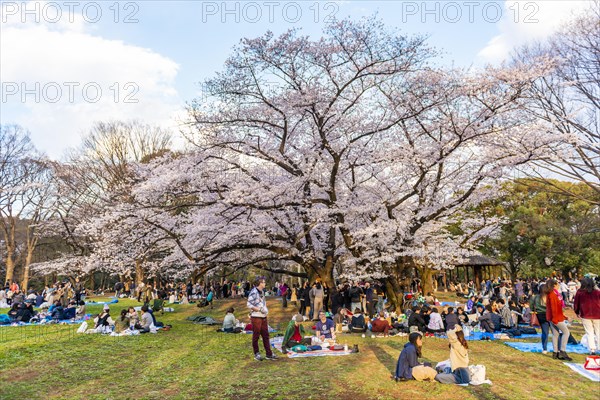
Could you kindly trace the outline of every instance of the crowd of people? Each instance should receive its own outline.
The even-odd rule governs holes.
[[[68,281],[58,282],[51,286],[46,286],[42,291],[32,290],[25,293],[21,290],[17,282],[14,281],[6,284],[4,288],[0,291],[0,308],[10,308],[7,314],[8,318],[4,323],[54,322],[64,320],[84,318],[86,311],[85,300],[85,290],[77,278],[74,284]]]
[[[409,339],[399,359],[395,379],[435,379],[441,382],[459,382],[463,380],[468,359],[465,331],[498,332],[510,333],[524,324],[541,327],[541,339],[544,355],[548,352],[548,335],[552,332],[552,358],[571,361],[565,347],[572,338],[564,308],[570,305],[582,320],[588,339],[590,353],[597,353],[600,340],[600,293],[593,278],[563,280],[554,278],[541,280],[484,280],[477,288],[472,281],[465,284],[450,282],[449,287],[466,300],[464,306],[442,306],[432,293],[407,295],[402,310],[390,311],[383,286],[378,282],[350,282],[331,287],[318,280],[313,283],[294,284],[290,287],[286,282],[277,282],[267,289],[266,279],[262,276],[251,285],[248,281],[198,282],[170,283],[161,288],[148,284],[135,285],[131,282],[116,282],[115,296],[134,298],[143,303],[140,314],[132,307],[121,310],[120,315],[113,319],[108,304],[94,320],[94,329],[98,331],[110,330],[118,333],[135,330],[145,334],[153,327],[163,326],[156,319],[149,302],[154,299],[162,299],[183,304],[196,301],[202,306],[211,305],[214,299],[246,297],[249,311],[254,356],[258,360],[277,359],[269,344],[267,296],[280,296],[284,309],[289,303],[297,308],[297,314],[287,326],[282,347],[284,353],[290,348],[305,344],[303,320],[315,321],[315,335],[325,340],[332,339],[343,333],[375,334],[385,337],[398,334],[408,335]],[[25,322],[45,320],[79,319],[85,315],[86,288],[78,280],[58,282],[40,292],[33,290],[23,294],[16,282],[12,282],[0,291],[0,307],[10,307],[8,314],[11,322]],[[431,366],[419,364],[415,361],[421,353],[422,336],[447,336],[451,352],[452,368],[448,371],[432,371]],[[230,307],[223,323],[223,332],[235,332],[240,324]],[[265,358],[259,352],[259,339],[264,343]],[[420,289],[420,281],[413,281],[416,290]]]
[[[32,289],[25,293],[20,288],[18,283],[14,281],[6,284],[0,292],[0,308],[10,308],[5,317],[0,318],[0,324],[57,323],[78,321],[82,322],[91,315],[86,314],[86,289],[81,281],[77,278],[72,282],[68,280],[56,282],[40,291]],[[109,304],[104,304],[102,312],[93,318],[94,326],[88,331],[92,333],[121,333],[127,330],[142,333],[150,332],[153,327],[159,328],[165,325],[157,321],[149,302],[153,295],[149,295],[145,300],[139,311],[132,307],[121,309],[120,316],[115,319],[111,316]],[[116,293],[117,296],[124,293]]]

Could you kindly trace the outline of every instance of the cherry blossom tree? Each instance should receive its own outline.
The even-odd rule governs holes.
[[[37,264],[34,269],[45,272],[61,272],[76,275],[89,274],[94,271],[103,271],[113,274],[136,273],[136,278],[140,283],[145,272],[142,264],[146,258],[132,260],[126,256],[134,253],[129,237],[136,238],[145,237],[143,232],[138,234],[118,229],[123,227],[118,221],[105,214],[119,206],[124,207],[129,199],[128,191],[135,176],[135,169],[139,162],[146,162],[168,150],[172,136],[169,131],[137,121],[128,122],[118,121],[96,123],[84,140],[81,147],[71,152],[67,161],[52,163],[55,178],[52,183],[53,193],[56,203],[52,218],[45,223],[45,228],[48,232],[60,237],[68,244],[72,250],[59,259]],[[135,271],[130,271],[124,266],[131,266],[135,265]],[[104,235],[97,234],[101,226],[105,231]],[[120,245],[109,250],[111,243]],[[103,220],[113,225],[102,225]],[[147,254],[141,250],[140,255]]]
[[[345,20],[328,26],[322,39],[313,41],[293,30],[276,38],[271,32],[259,38],[242,40],[226,63],[224,71],[204,83],[208,95],[192,103],[189,110],[192,120],[188,137],[194,148],[187,153],[166,157],[149,166],[132,192],[137,207],[146,211],[145,221],[171,236],[176,246],[169,261],[187,261],[208,270],[225,264],[239,269],[254,264],[268,269],[269,262],[277,262],[285,272],[292,274],[290,266],[301,265],[308,278],[333,283],[334,269],[343,262],[343,271],[347,277],[373,276],[384,277],[390,293],[399,293],[398,275],[424,260],[436,268],[448,266],[468,250],[472,239],[483,232],[480,222],[457,218],[463,210],[495,195],[498,182],[509,177],[514,168],[545,156],[550,140],[523,107],[523,93],[549,68],[544,59],[534,65],[493,68],[477,71],[448,70],[433,67],[434,52],[421,37],[407,37],[385,28],[378,20],[371,18],[356,22]],[[464,222],[462,236],[448,235],[447,226]]]
[[[529,100],[527,107],[529,111],[543,122],[543,126],[555,136],[555,145],[552,152],[546,157],[536,162],[537,168],[529,171],[530,175],[549,185],[553,185],[556,191],[579,197],[581,193],[565,192],[565,185],[554,185],[553,177],[586,183],[595,195],[586,197],[585,200],[594,204],[600,204],[600,40],[600,12],[596,5],[586,12],[576,17],[547,41],[521,49],[515,56],[515,63],[533,64],[542,56],[552,59],[555,67],[549,70],[528,89],[526,96]]]

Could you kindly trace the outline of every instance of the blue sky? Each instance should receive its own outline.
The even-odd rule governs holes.
[[[445,52],[439,60],[440,64],[466,67],[501,62],[513,47],[534,39],[543,39],[553,32],[570,15],[591,5],[591,1],[504,1],[260,1],[138,1],[76,2],[72,5],[62,2],[15,2],[2,0],[0,11],[0,79],[2,86],[0,101],[0,123],[16,123],[30,130],[35,144],[52,158],[60,158],[67,148],[76,146],[94,121],[113,119],[140,119],[177,130],[179,121],[185,118],[184,105],[198,95],[198,83],[220,70],[232,47],[243,37],[256,37],[270,30],[278,34],[290,28],[300,28],[308,35],[318,37],[328,18],[358,18],[376,13],[388,26],[400,28],[405,34],[428,34],[429,44]]]

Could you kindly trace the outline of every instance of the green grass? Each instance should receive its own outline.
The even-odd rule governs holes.
[[[116,337],[76,334],[77,325],[65,326],[0,328],[0,399],[267,399],[395,399],[400,398],[431,399],[435,398],[486,399],[599,399],[600,384],[586,380],[558,361],[544,355],[519,352],[499,342],[469,342],[471,364],[485,364],[492,385],[461,387],[430,382],[412,382],[396,383],[388,379],[406,339],[399,337],[383,339],[362,338],[357,335],[343,335],[338,342],[359,345],[360,353],[344,357],[321,357],[258,362],[253,360],[250,335],[228,335],[215,332],[215,327],[204,327],[184,320],[200,311],[195,305],[174,305],[176,312],[159,315],[157,319],[174,326],[171,331],[130,337]],[[447,341],[435,338],[424,338],[424,357],[434,363],[448,358]],[[202,313],[222,320],[226,307],[235,306],[238,318],[244,319],[245,304],[243,300],[216,301],[214,310],[203,309]],[[295,310],[291,307],[284,311],[278,301],[270,300],[271,325],[283,327]],[[121,308],[140,303],[122,299],[117,305],[111,305],[112,314],[117,316]],[[583,332],[581,326],[575,325],[574,334],[578,340]],[[102,306],[89,306],[88,313],[98,313]],[[572,355],[576,362],[583,362],[585,355]]]

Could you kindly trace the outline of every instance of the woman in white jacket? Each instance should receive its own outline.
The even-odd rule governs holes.
[[[462,384],[469,383],[470,379],[470,375],[468,369],[469,360],[468,349],[468,345],[461,327],[460,325],[456,325],[455,329],[447,331],[447,334],[449,342],[450,353],[451,373],[444,373],[438,374],[435,378],[435,380],[441,383],[454,384]]]
[[[427,327],[427,332],[426,336],[434,336],[435,333],[441,333],[445,331],[443,321],[439,313],[437,308],[433,308],[431,314],[428,316],[430,317],[428,326]]]

